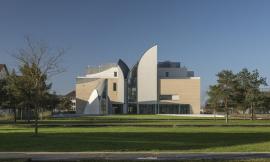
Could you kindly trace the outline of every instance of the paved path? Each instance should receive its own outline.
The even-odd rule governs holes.
[[[33,161],[52,161],[59,160],[63,161],[80,160],[102,159],[109,160],[165,160],[163,161],[170,160],[185,160],[190,159],[188,160],[195,159],[245,159],[266,158],[270,158],[270,153],[240,153],[242,152],[236,153],[188,153],[166,152],[0,152],[0,159],[30,159]]]

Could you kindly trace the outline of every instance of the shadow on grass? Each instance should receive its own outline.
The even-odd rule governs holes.
[[[161,132],[149,133],[113,132],[101,132],[79,133],[42,133],[37,137],[33,137],[33,133],[23,133],[0,133],[0,151],[183,151],[202,150],[217,147],[221,147],[236,146],[240,145],[261,143],[270,141],[270,133],[197,133],[167,133]],[[264,150],[269,152],[270,150]]]

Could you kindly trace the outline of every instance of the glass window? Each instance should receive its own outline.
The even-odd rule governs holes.
[[[137,104],[128,104],[128,114],[137,114]]]
[[[137,100],[137,74],[138,62],[132,69],[129,73],[128,78],[128,101],[131,102],[136,102]]]
[[[115,83],[113,83],[113,91],[117,91],[117,84]]]
[[[114,72],[114,77],[117,77],[117,72]]]
[[[172,95],[160,95],[160,100],[172,100]]]
[[[179,105],[177,104],[160,104],[159,107],[159,113],[162,114],[178,114],[179,112]]]
[[[139,107],[139,114],[155,114],[155,104],[140,104]]]
[[[169,77],[169,72],[165,72],[165,76],[168,77]]]

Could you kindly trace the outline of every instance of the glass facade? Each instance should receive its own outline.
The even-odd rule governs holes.
[[[123,104],[112,104],[113,113],[116,114],[123,114]]]
[[[186,104],[160,104],[159,107],[159,114],[190,114],[190,105]]]
[[[139,107],[139,114],[156,114],[156,109],[155,111],[156,107],[155,104],[140,104]]]
[[[128,108],[127,113],[130,114],[137,114],[137,104],[128,104]]]
[[[180,114],[190,114],[191,112],[190,105],[188,104],[181,104],[180,111],[179,115]]]
[[[128,102],[137,102],[137,73],[138,63],[137,63],[130,72],[128,76]]]

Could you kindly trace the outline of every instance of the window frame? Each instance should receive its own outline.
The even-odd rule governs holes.
[[[165,77],[169,77],[169,72],[165,72]]]
[[[115,81],[113,84],[113,91],[117,91],[117,83]]]

